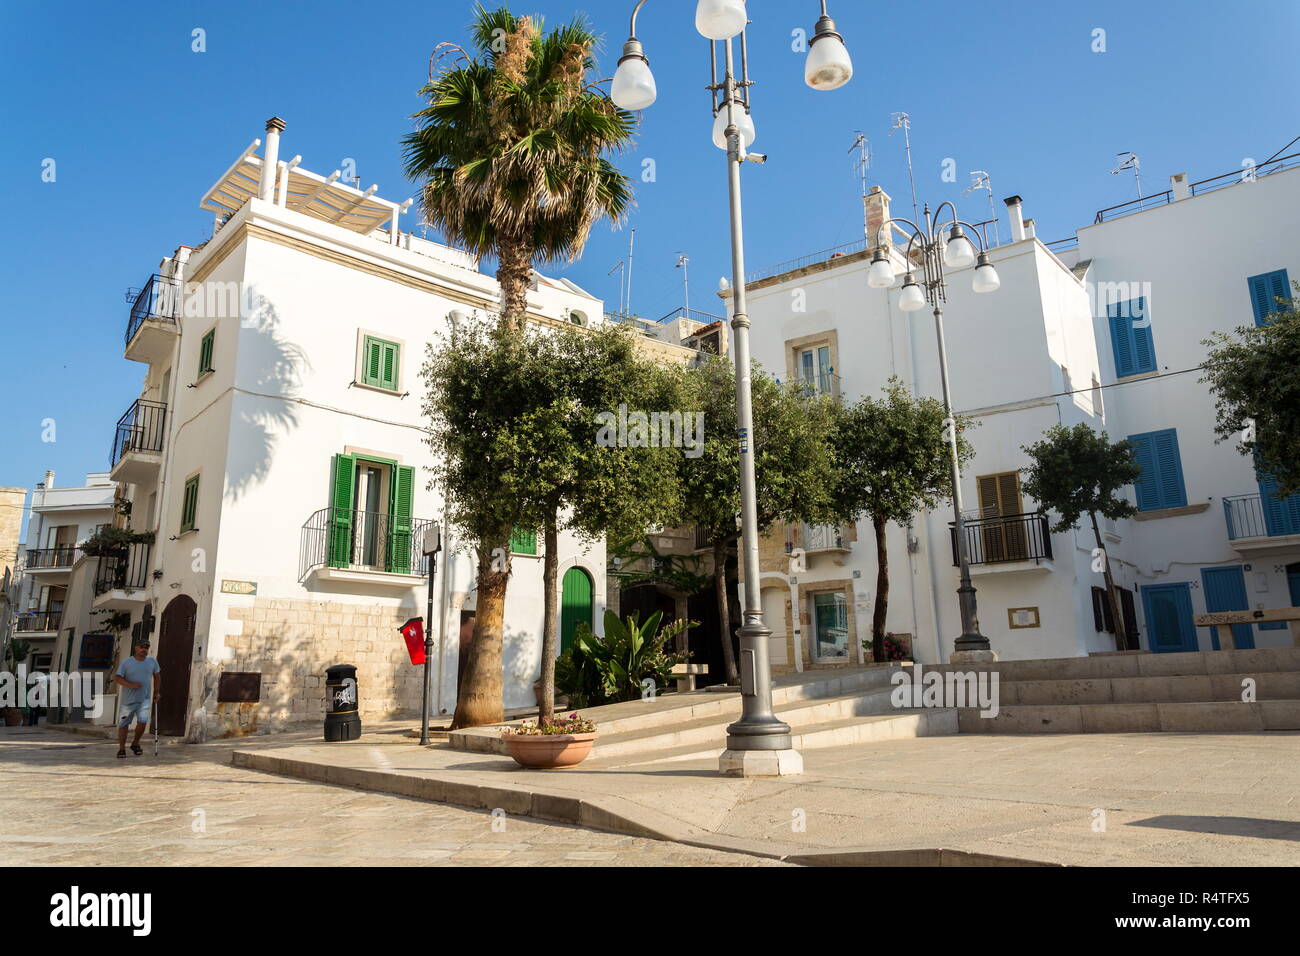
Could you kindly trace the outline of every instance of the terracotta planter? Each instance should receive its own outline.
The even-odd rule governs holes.
[[[3,708],[4,726],[20,726],[23,721],[23,714],[20,708],[15,707]]]
[[[597,734],[593,733],[562,735],[527,735],[509,734],[503,735],[508,751],[514,760],[523,767],[531,769],[552,769],[578,765],[590,754]]]

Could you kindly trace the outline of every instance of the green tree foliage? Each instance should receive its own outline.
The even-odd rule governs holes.
[[[1201,381],[1208,383],[1216,398],[1216,432],[1220,440],[1237,440],[1240,453],[1253,457],[1258,474],[1276,479],[1280,495],[1300,494],[1300,371],[1300,287],[1300,283],[1295,283],[1296,298],[1277,300],[1277,309],[1263,326],[1237,328],[1233,334],[1217,333],[1202,343],[1210,347]]]

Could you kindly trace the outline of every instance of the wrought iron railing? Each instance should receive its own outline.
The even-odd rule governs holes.
[[[425,529],[431,522],[425,519],[414,519],[389,514],[326,507],[314,513],[302,526],[300,550],[300,581],[314,568],[327,567],[339,569],[419,575],[427,575],[428,561],[421,548]]]
[[[840,376],[832,371],[826,371],[813,374],[802,374],[796,379],[798,390],[803,394],[812,396],[817,395],[827,396],[836,399],[840,398]]]
[[[1053,558],[1048,518],[1041,512],[981,518],[962,522],[971,566],[1024,561],[1042,562]],[[954,566],[960,566],[956,528],[950,523],[950,530]]]
[[[62,611],[41,611],[29,612],[16,616],[16,632],[39,632],[56,631],[60,628]]]
[[[131,452],[137,452],[158,454],[162,452],[164,443],[167,405],[141,399],[134,402],[117,423],[109,468],[116,466],[124,455]]]
[[[26,553],[26,561],[25,568],[29,570],[43,570],[65,568],[69,568],[75,563],[78,551],[76,545],[64,545],[43,549],[29,549]]]
[[[1225,517],[1229,540],[1300,535],[1300,494],[1280,499],[1271,495],[1266,501],[1260,493],[1255,495],[1228,496],[1223,499]]]
[[[111,590],[139,590],[145,587],[148,579],[151,549],[149,542],[136,542],[128,545],[121,551],[100,557],[94,584],[94,594],[99,595]]]
[[[147,320],[154,320],[175,323],[180,316],[181,302],[181,289],[179,280],[154,274],[136,297],[131,308],[124,343],[129,344],[142,324]]]
[[[802,529],[802,547],[808,552],[830,550],[847,550],[842,530],[836,526],[824,525],[813,525],[803,524]]]

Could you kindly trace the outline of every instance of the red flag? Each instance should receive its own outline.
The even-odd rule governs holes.
[[[399,629],[405,639],[408,651],[413,665],[419,666],[425,663],[423,617],[417,617],[409,620]]]

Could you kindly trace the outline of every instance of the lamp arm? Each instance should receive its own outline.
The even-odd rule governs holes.
[[[630,30],[630,39],[636,39],[636,31],[638,15],[645,4],[648,0],[639,0],[636,5],[631,15]]]

